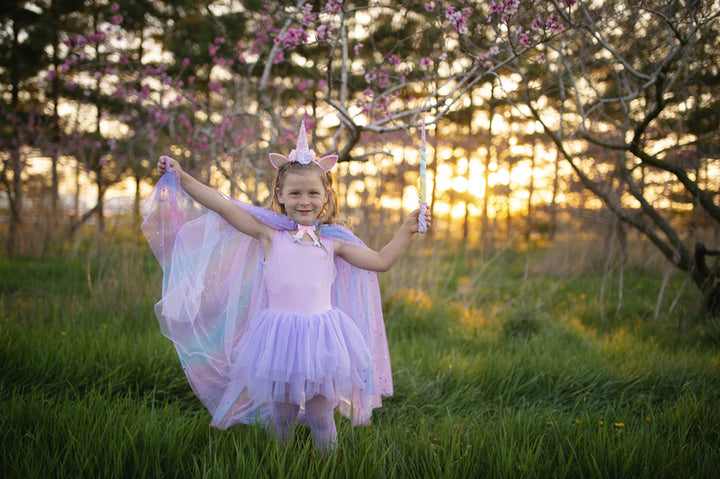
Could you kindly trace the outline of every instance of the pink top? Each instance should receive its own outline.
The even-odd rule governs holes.
[[[336,275],[334,257],[333,240],[323,241],[324,248],[316,246],[311,242],[294,242],[290,231],[279,230],[275,232],[270,256],[264,263],[264,277],[269,299],[269,309],[277,311],[305,314],[318,314],[332,309],[331,292]]]

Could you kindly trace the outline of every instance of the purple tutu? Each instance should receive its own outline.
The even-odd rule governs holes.
[[[353,322],[341,311],[334,309],[318,314],[304,314],[284,313],[266,309],[261,311],[251,320],[248,330],[237,346],[237,355],[233,358],[234,368],[232,375],[244,379],[245,385],[259,402],[283,402],[303,405],[306,400],[320,394],[337,404],[345,398],[351,397],[353,390],[360,391],[368,386],[364,383],[365,374],[371,366],[371,354],[360,332]]]

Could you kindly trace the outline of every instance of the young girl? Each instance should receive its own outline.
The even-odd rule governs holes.
[[[236,423],[260,423],[268,427],[282,444],[291,438],[295,424],[305,421],[312,431],[317,450],[333,450],[337,440],[333,411],[337,410],[353,419],[355,425],[369,423],[372,408],[381,406],[381,396],[392,395],[392,382],[376,272],[387,270],[400,258],[417,229],[419,209],[410,214],[393,238],[379,253],[369,249],[345,227],[332,224],[336,214],[336,198],[329,172],[338,160],[336,155],[315,160],[315,152],[309,149],[303,124],[296,147],[288,157],[272,153],[269,160],[277,170],[273,191],[273,211],[238,202],[203,184],[183,171],[177,161],[163,156],[157,164],[162,177],[143,206],[143,231],[163,269],[163,297],[155,308],[164,334],[173,341],[192,389],[214,417],[211,425],[224,429]]]

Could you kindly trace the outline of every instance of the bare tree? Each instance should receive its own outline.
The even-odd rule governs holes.
[[[706,309],[716,315],[720,314],[720,267],[705,263],[720,245],[708,249],[705,243],[713,240],[708,227],[720,223],[717,186],[720,175],[720,151],[717,147],[720,119],[717,97],[720,86],[718,71],[720,53],[714,45],[720,32],[718,2],[668,1],[561,2],[574,5],[570,10],[559,4],[557,12],[567,28],[552,39],[537,47],[544,59],[517,57],[506,65],[508,71],[520,78],[519,88],[511,90],[505,77],[507,97],[519,110],[538,122],[585,187],[600,199],[623,222],[632,226],[652,242],[672,264],[689,275],[704,295]],[[692,223],[679,221],[682,211],[690,211],[698,220]]]

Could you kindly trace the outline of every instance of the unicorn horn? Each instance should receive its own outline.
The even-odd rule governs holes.
[[[307,137],[305,128],[304,121],[301,121],[301,125],[298,137],[297,144],[295,151],[296,159],[299,163],[303,164],[307,164],[314,160],[315,156],[314,151],[310,150],[308,146]]]

